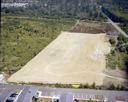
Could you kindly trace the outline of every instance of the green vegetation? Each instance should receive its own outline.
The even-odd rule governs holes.
[[[126,70],[124,69],[128,68],[128,38],[123,37],[125,36],[120,35],[117,39],[117,40],[117,44],[114,45],[112,51],[111,49],[111,53],[107,55],[107,68],[115,69],[118,68],[121,70]],[[116,41],[113,40],[115,39],[109,41],[111,42],[109,43],[113,44],[113,42],[116,42]]]
[[[115,4],[114,6],[112,3],[105,3],[102,5],[110,11],[110,12],[119,17],[123,19],[128,20],[128,8],[125,7],[124,9],[124,6],[121,5],[121,6]]]
[[[109,41],[112,46],[115,46],[116,43],[115,39],[110,38]]]
[[[123,9],[115,8],[111,8],[111,12],[117,16],[127,21],[125,22],[123,22],[118,25],[128,34],[128,9]]]
[[[123,22],[118,25],[128,34],[128,9],[124,9],[116,7],[112,7],[108,9],[115,15],[125,20],[127,21],[125,22]]]
[[[80,87],[76,87],[72,86],[75,84],[64,84],[58,83],[54,84],[42,83],[21,83],[19,84],[26,85],[39,86],[43,87],[58,88],[69,88],[84,89],[94,89],[109,90],[128,90],[127,88],[121,85],[115,85],[111,83],[109,86],[104,85],[106,86],[102,85],[104,86],[98,86],[94,84],[96,83],[92,83],[90,86],[88,83],[82,84],[76,84]],[[11,83],[14,84],[16,83]]]
[[[102,5],[109,8],[114,7],[118,7],[116,8],[124,10],[128,9],[128,5],[127,7],[128,3],[128,0],[98,0],[98,4]]]
[[[108,9],[111,13],[120,18],[124,21],[126,22],[119,22],[121,23],[120,26],[128,35],[128,0],[99,0],[98,3],[99,4],[103,6]]]
[[[63,19],[56,19],[38,18],[21,17],[11,16],[3,16],[1,19],[1,27],[0,46],[0,72],[6,72],[7,74],[11,74],[17,71],[23,66],[37,54],[52,41],[59,35],[61,31],[67,31],[74,25],[75,21],[71,20]]]
[[[20,7],[16,8],[14,7],[6,8],[6,7],[1,10],[2,11],[2,15],[20,15],[29,16],[42,17],[46,16],[44,17],[60,18],[62,17],[67,18],[84,19],[93,20],[97,20],[101,21],[105,20],[105,18],[100,11],[96,4],[95,4],[90,0],[67,0],[69,1],[65,0],[38,0],[38,2],[25,8]]]
[[[128,20],[128,11],[126,10],[121,9],[117,8],[113,8],[115,9],[111,8],[110,11],[117,16],[125,19]]]
[[[119,26],[128,34],[128,9],[124,10],[126,9],[120,9],[116,7],[110,7],[112,8],[108,8],[108,9],[111,13],[115,15],[115,17],[117,17],[121,20],[123,20],[119,22]],[[114,18],[114,17],[113,16],[113,18]]]
[[[88,100],[77,99],[79,100],[76,99],[72,102],[97,102],[95,101],[93,99],[91,100],[92,99]]]
[[[73,85],[75,84],[60,84],[62,83],[51,84],[45,83],[47,84],[41,83],[19,83],[21,84],[25,85],[23,84],[32,85],[33,85],[45,87],[50,87],[63,88],[80,88],[84,89],[85,88],[94,89],[98,89],[98,87],[94,84],[96,83],[92,83],[90,86],[88,83],[82,84],[76,84],[80,86],[78,87],[74,87]]]
[[[119,26],[128,34],[128,23],[121,23]]]

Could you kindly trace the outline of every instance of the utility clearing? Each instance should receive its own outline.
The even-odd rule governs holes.
[[[103,72],[103,71],[106,67],[105,53],[106,54],[110,52],[110,45],[108,41],[106,39],[106,34],[104,33],[96,34],[80,33],[62,32],[60,35],[45,48],[37,55],[31,60],[21,69],[10,77],[8,80],[10,82],[23,83],[21,82],[28,83],[47,83],[52,84],[56,83],[67,84],[73,84],[86,83],[91,84],[94,82],[98,85],[102,85],[103,81],[106,76]]]

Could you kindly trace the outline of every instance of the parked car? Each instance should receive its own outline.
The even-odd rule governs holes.
[[[18,96],[21,92],[21,90],[13,92],[6,98],[5,102],[16,102]]]
[[[41,91],[37,91],[33,97],[32,98],[33,101],[36,102],[38,99],[39,101],[40,96],[41,98],[42,92]]]
[[[17,93],[13,93],[8,97],[7,98],[5,102],[14,102],[14,101],[16,98],[18,94]]]

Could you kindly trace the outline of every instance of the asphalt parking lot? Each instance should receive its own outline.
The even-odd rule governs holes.
[[[41,96],[52,97],[60,97],[61,95],[66,93],[71,94],[73,95],[74,99],[95,99],[106,100],[106,102],[114,102],[119,101],[124,102],[128,102],[128,91],[114,91],[102,90],[86,89],[79,89],[63,88],[47,88],[31,86],[15,85],[4,84],[0,84],[0,102],[4,102],[5,100],[8,96],[8,95],[15,90],[22,90],[22,92],[19,96],[17,102],[27,102],[31,100],[33,96],[37,91],[41,91],[42,92]]]

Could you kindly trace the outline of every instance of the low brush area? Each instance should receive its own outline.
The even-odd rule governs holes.
[[[76,22],[72,20],[62,19],[56,20],[58,19],[39,18],[33,18],[18,16],[2,16],[1,21],[1,26],[0,45],[0,72],[5,72],[10,75],[16,72],[17,71],[36,55],[52,41],[59,35],[61,31],[68,31],[75,23]]]
[[[117,69],[117,68],[121,70],[127,70],[128,66],[128,38],[126,38],[122,35],[118,35],[120,36],[116,39],[111,38],[110,40],[109,40],[112,46],[112,48],[111,53],[107,55],[107,67],[113,69]]]

